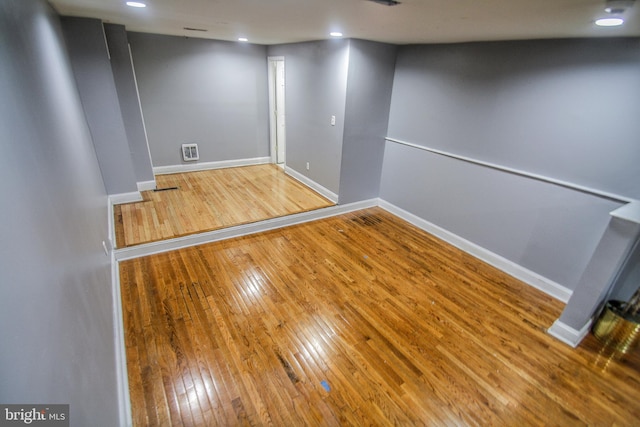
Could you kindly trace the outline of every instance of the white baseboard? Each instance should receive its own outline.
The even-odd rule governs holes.
[[[118,263],[115,256],[115,252],[111,251],[111,258],[112,291],[113,307],[114,336],[115,350],[115,362],[119,421],[118,425],[122,427],[131,427],[133,424],[132,419],[131,404],[128,377],[126,354],[125,337],[121,293],[119,270]]]
[[[189,247],[243,236],[281,228],[339,215],[350,212],[378,206],[378,198],[342,205],[338,205],[311,211],[270,219],[263,221],[216,230],[208,232],[134,246],[115,250],[116,260],[121,261]]]
[[[561,285],[523,267],[507,259],[469,241],[423,219],[381,199],[378,204],[382,208],[414,225],[489,264],[526,283],[565,303],[567,303],[572,294],[571,290]]]
[[[565,324],[558,319],[553,324],[547,331],[548,334],[569,345],[574,348],[576,348],[589,332],[593,321],[591,320],[579,330],[577,330]]]
[[[153,171],[154,175],[158,175],[179,173],[227,168],[233,167],[246,166],[271,163],[271,157],[256,157],[258,158],[241,159],[221,161],[211,162],[198,162],[185,164],[164,166],[153,167]]]
[[[108,196],[109,204],[114,205],[128,203],[138,202],[143,200],[143,198],[139,191],[134,191],[136,192],[123,193],[110,195]]]
[[[299,181],[333,202],[338,203],[339,196],[302,174],[287,166],[285,166],[285,173],[295,179]]]
[[[147,181],[137,182],[137,187],[139,192],[154,190],[156,187],[156,183],[155,179],[153,180]]]

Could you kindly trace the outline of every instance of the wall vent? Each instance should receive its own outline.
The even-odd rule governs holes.
[[[196,144],[182,144],[182,152],[183,160],[186,161],[194,161],[199,159],[198,145]]]
[[[394,6],[399,4],[402,3],[396,0],[369,0],[369,1],[380,4],[388,6]]]

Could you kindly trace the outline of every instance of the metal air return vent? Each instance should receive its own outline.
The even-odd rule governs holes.
[[[198,145],[196,144],[182,144],[182,156],[184,161],[194,161],[199,159]]]

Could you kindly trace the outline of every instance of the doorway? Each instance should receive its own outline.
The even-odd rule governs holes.
[[[285,68],[284,57],[268,57],[269,104],[270,118],[270,149],[272,162],[279,165],[284,166],[286,153],[285,146],[286,142],[285,121]]]

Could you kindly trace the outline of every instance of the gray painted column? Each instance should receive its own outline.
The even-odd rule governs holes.
[[[101,21],[95,19],[79,18],[62,18],[62,24],[73,71],[85,114],[89,127],[106,190],[109,195],[137,192],[136,178],[118,100]]]
[[[103,24],[109,50],[113,75],[121,112],[130,150],[137,182],[143,183],[155,180],[152,165],[138,94],[129,48],[126,30],[123,25]]]
[[[579,282],[559,319],[550,330],[550,333],[576,346],[586,334],[593,318],[597,313],[601,305],[609,294],[614,282],[628,257],[640,234],[640,223],[613,216]],[[574,337],[570,334],[559,332],[563,329],[572,328]]]
[[[608,299],[615,300],[628,301],[640,285],[640,240],[637,240],[634,248],[627,262],[614,286]]]
[[[391,98],[397,46],[360,40],[350,40],[349,58],[341,165],[339,191],[339,201],[343,204],[379,197],[381,175]]]

